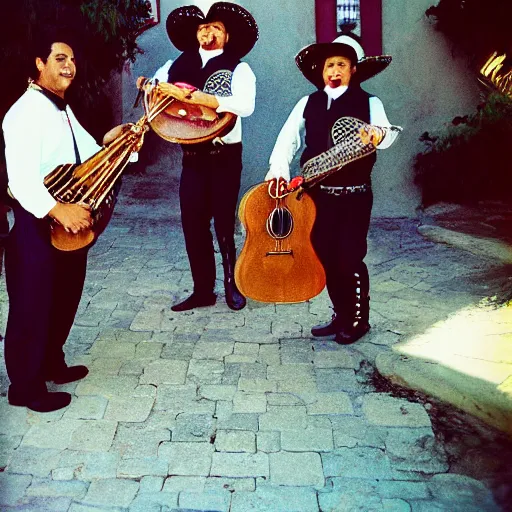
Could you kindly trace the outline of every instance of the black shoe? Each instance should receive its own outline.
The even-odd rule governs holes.
[[[341,323],[339,317],[333,313],[331,321],[327,323],[314,326],[311,330],[311,334],[316,337],[320,337],[329,336],[337,333],[341,328]]]
[[[11,393],[8,394],[8,401],[10,405],[17,406],[23,406],[37,412],[51,412],[65,407],[69,405],[71,401],[71,394],[64,392],[46,392],[38,397],[37,399],[20,399],[20,397],[16,397]]]
[[[212,293],[208,294],[199,294],[194,292],[192,295],[183,301],[171,307],[171,311],[180,312],[190,310],[195,308],[213,306],[216,302],[216,295]]]
[[[246,300],[245,298],[238,289],[233,279],[228,281],[225,281],[225,295],[226,303],[230,309],[237,311],[243,309],[246,305]]]
[[[46,376],[46,381],[52,381],[56,384],[60,385],[73,382],[82,379],[87,376],[89,372],[88,367],[81,365],[65,367]]]
[[[365,322],[361,322],[355,327],[348,328],[342,329],[336,333],[335,342],[342,345],[349,345],[356,342],[366,334],[370,329],[369,323]]]

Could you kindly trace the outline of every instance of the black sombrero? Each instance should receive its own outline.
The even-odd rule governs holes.
[[[305,77],[317,87],[322,90],[324,86],[322,75],[325,59],[334,56],[344,56],[350,59],[353,64],[357,66],[357,71],[354,77],[360,82],[367,80],[381,72],[390,64],[392,57],[388,55],[366,57],[363,48],[355,39],[348,35],[342,35],[337,38],[331,43],[318,43],[309,45],[299,52],[295,58],[296,63],[299,68]]]
[[[239,5],[229,2],[216,2],[210,8],[206,16],[197,6],[191,5],[178,8],[172,11],[167,18],[166,25],[168,35],[173,45],[180,51],[192,50],[198,48],[198,42],[196,36],[198,25],[215,21],[220,21],[224,24],[229,35],[229,39],[225,49],[241,57],[245,56],[251,50],[258,39],[259,35],[258,27],[252,15],[245,9]]]

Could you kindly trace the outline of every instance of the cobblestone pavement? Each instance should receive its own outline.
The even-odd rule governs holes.
[[[0,427],[0,510],[92,512],[97,511],[161,512],[166,511],[306,511],[479,512],[506,510],[492,494],[484,476],[464,474],[433,429],[427,406],[377,391],[370,377],[375,358],[393,344],[421,332],[456,311],[502,292],[507,278],[483,258],[430,242],[419,236],[413,219],[374,220],[368,260],[372,282],[371,333],[351,347],[339,346],[329,339],[313,339],[309,328],[331,316],[325,292],[309,302],[295,305],[262,304],[250,301],[244,310],[234,313],[224,304],[222,282],[218,281],[218,305],[181,314],[170,311],[171,304],[191,291],[191,281],[174,199],[161,197],[174,183],[149,183],[155,176],[126,177],[122,199],[110,225],[91,252],[85,291],[67,347],[68,363],[87,364],[91,374],[81,382],[59,387],[74,394],[70,407],[53,413],[40,414],[7,405],[5,368],[1,368]],[[3,327],[6,317],[7,301],[3,279],[0,292]],[[134,198],[135,191],[145,191],[144,200]]]

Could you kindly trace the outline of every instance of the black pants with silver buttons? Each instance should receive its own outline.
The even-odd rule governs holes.
[[[352,321],[357,310],[358,297],[362,299],[363,319],[367,321],[368,312],[369,284],[368,270],[364,260],[367,253],[367,237],[373,201],[373,195],[370,187],[366,192],[352,193],[336,196],[328,193],[315,186],[308,192],[314,200],[317,209],[316,218],[312,234],[312,241],[316,252],[324,267],[327,279],[327,288],[335,313],[348,322]]]

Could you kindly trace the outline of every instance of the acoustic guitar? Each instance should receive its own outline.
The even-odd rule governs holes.
[[[241,201],[239,209],[239,217],[246,230],[246,240],[235,267],[235,281],[242,294],[252,299],[263,302],[296,303],[305,301],[319,294],[325,286],[325,272],[313,248],[310,238],[316,214],[316,209],[312,199],[301,190],[288,187],[284,179],[274,180],[256,185],[245,194]]]

